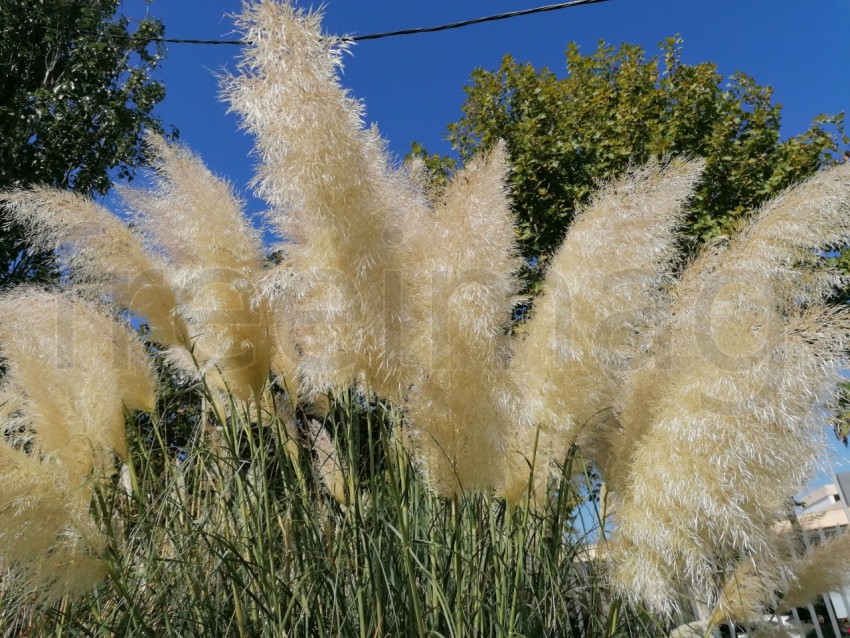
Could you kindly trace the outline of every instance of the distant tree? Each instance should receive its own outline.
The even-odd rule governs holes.
[[[105,193],[110,188],[112,170],[121,178],[128,178],[143,160],[141,140],[145,128],[162,129],[159,121],[151,113],[164,96],[164,86],[150,75],[162,59],[164,49],[153,40],[163,34],[163,24],[147,17],[131,26],[129,18],[117,15],[119,0],[3,0],[0,8],[0,190],[39,184],[66,187],[88,195]],[[50,255],[31,251],[24,233],[1,212],[3,229],[0,239],[0,287],[27,280],[43,280],[51,277]]]
[[[806,132],[783,141],[780,137],[780,105],[772,103],[772,90],[740,72],[725,81],[713,63],[687,65],[681,61],[681,40],[672,37],[660,44],[661,55],[647,59],[642,47],[625,44],[618,48],[601,43],[595,54],[583,55],[574,43],[566,49],[567,77],[560,78],[550,71],[517,62],[507,55],[497,71],[474,70],[461,120],[448,126],[448,138],[463,162],[500,139],[505,140],[512,167],[510,182],[519,229],[518,240],[524,256],[532,266],[546,260],[560,244],[579,204],[585,203],[599,181],[621,174],[630,164],[640,165],[655,155],[680,154],[706,158],[706,169],[689,207],[685,233],[690,250],[712,237],[739,229],[750,210],[782,189],[814,173],[819,167],[837,160],[848,141],[843,129],[843,115],[817,117]],[[455,159],[430,154],[420,145],[414,144],[412,153],[423,157],[438,188],[455,168]],[[541,268],[529,267],[525,274],[532,284],[539,281]]]

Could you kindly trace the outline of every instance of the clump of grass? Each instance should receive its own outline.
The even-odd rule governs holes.
[[[71,634],[108,631],[128,635],[259,635],[310,634],[333,636],[414,635],[653,635],[662,630],[648,618],[622,611],[606,592],[598,569],[580,541],[584,535],[566,505],[545,514],[510,508],[485,494],[450,500],[432,495],[391,430],[399,426],[397,413],[384,403],[367,404],[354,392],[337,398],[325,424],[326,435],[320,451],[312,452],[310,428],[300,433],[298,458],[278,453],[290,436],[284,423],[274,418],[257,429],[235,411],[222,428],[223,444],[214,453],[199,445],[178,462],[150,431],[130,438],[137,479],[131,489],[99,488],[93,510],[107,537],[108,580],[94,592],[36,616],[31,630]],[[380,471],[338,463],[339,478],[327,484],[322,458],[355,459],[361,446],[370,450]],[[565,474],[558,488],[576,498],[572,480]],[[333,485],[347,496],[338,500]]]
[[[225,79],[225,95],[256,139],[260,164],[255,185],[273,206],[268,218],[285,239],[280,264],[271,264],[231,189],[187,150],[150,138],[156,174],[152,189],[123,191],[135,217],[135,231],[84,199],[46,188],[2,195],[13,216],[62,257],[78,293],[107,298],[151,322],[154,345],[194,379],[203,421],[187,445],[175,450],[166,410],[137,421],[125,443],[125,414],[154,407],[153,383],[145,349],[100,310],[75,297],[25,290],[0,299],[0,345],[10,368],[3,391],[0,491],[8,549],[6,593],[21,579],[48,596],[34,617],[28,592],[4,608],[3,622],[17,630],[138,635],[658,635],[686,595],[715,606],[717,620],[750,614],[786,579],[790,600],[803,595],[807,567],[793,573],[773,531],[817,455],[820,420],[835,390],[850,328],[850,311],[826,302],[840,278],[815,264],[817,252],[850,239],[850,167],[832,167],[763,206],[739,236],[712,246],[677,277],[672,268],[681,210],[702,168],[699,162],[669,159],[635,169],[605,187],[576,219],[550,269],[529,323],[511,332],[517,263],[502,144],[466,165],[440,193],[424,193],[413,170],[393,166],[376,131],[362,129],[362,106],[345,92],[336,77],[345,43],[321,35],[318,16],[267,0],[246,6],[238,22],[248,43],[239,75]],[[583,507],[593,510],[590,526],[578,518]]]

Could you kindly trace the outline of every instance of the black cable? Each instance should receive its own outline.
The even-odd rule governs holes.
[[[471,25],[500,20],[526,15],[551,11],[587,4],[601,3],[608,0],[571,0],[573,1],[560,3],[488,16],[438,26],[399,30],[395,31],[357,36],[342,36],[342,40],[351,41],[374,40],[389,37],[422,33],[427,33],[459,28]]]
[[[373,40],[396,36],[435,32],[459,28],[482,23],[568,8],[580,5],[600,3],[609,0],[572,0],[572,1],[481,17],[453,23],[436,26],[406,29],[358,36],[342,36],[339,40],[351,42]],[[247,45],[247,41],[239,40],[210,40],[163,38],[154,38],[147,41],[154,42],[184,44],[225,45]],[[132,36],[126,36],[131,39],[137,39]]]

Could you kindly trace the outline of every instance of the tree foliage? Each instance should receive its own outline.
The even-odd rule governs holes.
[[[817,117],[806,132],[782,141],[780,134],[780,106],[772,101],[772,89],[739,72],[726,81],[713,63],[684,64],[680,39],[670,38],[660,44],[660,54],[648,59],[642,47],[625,44],[618,48],[602,43],[592,55],[583,55],[574,43],[566,49],[567,77],[559,78],[553,72],[505,57],[497,71],[474,70],[461,120],[449,125],[448,138],[463,162],[500,139],[505,140],[512,167],[510,182],[518,223],[518,237],[523,255],[529,260],[545,259],[559,246],[578,206],[586,202],[600,181],[620,174],[629,166],[672,153],[706,158],[705,171],[687,210],[686,237],[692,248],[715,236],[739,230],[749,211],[786,187],[814,173],[820,166],[835,161],[848,141],[843,128],[843,115]],[[429,155],[420,145],[414,145],[413,153],[422,156],[438,184],[444,181],[455,165],[454,159]],[[539,279],[539,268],[526,274],[533,280]]]
[[[152,41],[163,34],[163,26],[158,20],[146,18],[131,26],[129,18],[117,15],[119,0],[5,0],[0,6],[0,135],[0,190],[39,184],[66,187],[87,195],[106,193],[110,186],[113,169],[119,178],[129,178],[143,159],[141,139],[145,128],[162,129],[152,110],[164,97],[164,85],[151,77],[163,54],[163,48]],[[0,243],[0,284],[7,285],[26,279],[50,277],[49,255],[31,251],[20,228],[5,221]]]

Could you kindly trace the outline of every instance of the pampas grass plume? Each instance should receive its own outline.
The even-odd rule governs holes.
[[[790,585],[784,591],[780,607],[781,611],[803,606],[810,603],[824,592],[844,590],[850,583],[850,533],[844,532],[808,550],[802,557],[790,562],[787,567],[791,575]]]
[[[850,196],[850,167],[842,166],[824,171],[764,205],[750,225],[724,249],[691,266],[699,271],[682,279],[687,285],[675,295],[675,313],[653,346],[657,356],[663,357],[664,367],[647,366],[635,372],[619,415],[624,429],[618,460],[622,464],[615,487],[621,499],[616,539],[611,548],[614,581],[626,596],[666,610],[673,604],[675,588],[688,584],[710,600],[714,586],[712,562],[749,554],[770,556],[773,524],[791,497],[801,488],[821,447],[821,415],[841,378],[839,372],[850,325],[848,311],[844,307],[828,308],[821,306],[831,275],[810,277],[798,266],[801,259],[816,250],[847,239]]]
[[[76,596],[89,591],[106,575],[106,569],[99,556],[104,546],[104,539],[89,517],[89,502],[81,496],[80,486],[70,479],[64,467],[55,460],[42,460],[12,447],[6,441],[0,441],[0,509],[4,513],[0,520],[0,563],[5,568],[13,570],[42,600],[53,601],[65,595]]]
[[[156,377],[142,342],[101,309],[77,298],[23,287],[0,296],[0,352],[8,366],[3,389],[4,404],[0,455],[0,559],[48,599],[85,592],[105,575],[99,556],[105,541],[88,514],[93,483],[114,467],[114,456],[126,457],[125,413],[154,408]]]
[[[81,300],[67,296],[24,287],[0,296],[0,349],[8,364],[7,383],[23,393],[22,411],[27,415],[37,448],[45,455],[54,456],[66,465],[76,479],[82,479],[100,463],[96,460],[104,453],[126,454],[124,427],[124,412],[153,410],[156,384],[152,366],[141,342],[104,312]]]
[[[601,189],[575,219],[546,273],[543,295],[536,300],[531,316],[516,346],[511,370],[523,393],[523,398],[530,420],[541,427],[539,433],[521,428],[515,442],[524,459],[517,467],[516,484],[527,481],[529,459],[536,439],[538,478],[544,479],[551,461],[562,462],[570,446],[578,441],[583,455],[608,469],[611,461],[606,431],[615,425],[615,410],[627,375],[664,316],[667,303],[661,291],[671,278],[671,262],[676,250],[676,235],[684,204],[701,173],[703,162],[676,159],[635,169]]]
[[[380,395],[397,398],[408,383],[400,336],[405,322],[393,284],[405,267],[398,257],[404,218],[417,205],[405,173],[391,169],[383,144],[376,132],[362,129],[362,105],[347,95],[336,76],[346,43],[321,35],[318,15],[301,12],[290,6],[266,0],[245,8],[238,25],[250,44],[244,51],[240,75],[225,80],[225,94],[233,110],[242,116],[245,127],[256,135],[256,148],[261,161],[256,180],[260,192],[274,207],[269,220],[287,240],[281,285],[295,302],[292,334],[300,352],[299,371],[305,386],[312,395],[363,380]]]
[[[122,196],[133,210],[138,224],[152,242],[154,251],[163,255],[174,270],[173,278],[178,292],[178,310],[185,319],[191,333],[191,357],[177,356],[171,358],[192,375],[198,364],[213,384],[245,401],[258,397],[266,382],[272,349],[268,301],[259,294],[259,282],[263,274],[263,250],[259,235],[242,213],[242,205],[226,182],[215,177],[198,158],[186,149],[168,143],[158,136],[150,135],[148,141],[156,174],[155,183],[151,189],[121,189]]]
[[[499,144],[489,153],[472,161],[453,178],[429,219],[425,220],[412,256],[416,271],[423,274],[412,294],[412,305],[418,313],[411,355],[422,369],[407,401],[410,440],[431,487],[438,493],[446,496],[501,484],[505,469],[505,445],[512,422],[511,408],[519,399],[508,374],[508,325],[519,284],[514,276],[519,264],[514,242],[514,228],[504,180],[508,168],[503,144]]]
[[[166,267],[160,259],[146,251],[140,238],[124,224],[103,207],[80,195],[67,191],[45,187],[37,187],[30,190],[0,194],[0,198],[15,221],[26,228],[34,245],[42,249],[55,250],[65,258],[74,276],[82,283],[92,286],[100,293],[110,294],[117,303],[142,315],[153,329],[154,339],[166,344],[188,346],[189,340],[185,325],[176,312],[176,298],[168,280]]]

